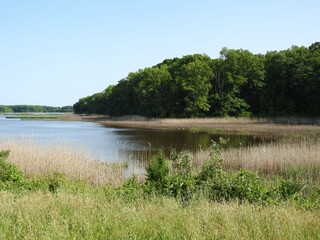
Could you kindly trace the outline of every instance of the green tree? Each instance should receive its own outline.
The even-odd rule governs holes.
[[[211,60],[208,56],[204,55],[195,55],[193,56],[188,56],[185,58],[192,57],[192,60],[187,63],[182,63],[176,75],[176,81],[177,87],[180,93],[179,96],[181,97],[183,109],[183,116],[187,117],[202,116],[211,109],[210,108],[208,96],[210,88],[211,88],[210,79],[212,75],[212,70],[210,67]],[[183,62],[184,59],[180,60]]]
[[[247,78],[241,73],[242,69],[238,62],[239,60],[239,55],[238,51],[233,50],[229,50],[224,47],[220,53],[220,58],[212,60],[212,64],[213,74],[211,80],[213,87],[211,91],[211,96],[212,114],[218,116],[236,116],[247,115],[247,113],[249,106],[246,102],[240,95],[240,87],[242,86],[247,82]]]

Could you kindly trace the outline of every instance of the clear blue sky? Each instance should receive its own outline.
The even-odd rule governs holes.
[[[269,50],[280,50],[289,48],[293,45],[308,46],[312,43],[320,40],[320,0],[253,0],[249,1],[221,0],[63,0],[0,0],[0,105],[27,104],[34,104],[56,106],[70,105],[76,102],[79,98],[103,91],[108,85],[116,83],[130,72],[159,63],[165,59],[196,53],[205,53],[214,58],[219,57],[220,48],[227,47],[233,49],[247,49],[254,53],[265,53]]]

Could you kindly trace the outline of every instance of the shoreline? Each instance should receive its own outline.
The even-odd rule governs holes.
[[[294,124],[284,124],[268,123],[262,120],[242,118],[203,118],[181,119],[171,119],[167,118],[163,119],[149,119],[138,116],[121,117],[117,118],[100,115],[78,115],[81,119],[81,121],[93,122],[109,126],[116,127],[138,128],[143,129],[152,129],[159,130],[164,129],[187,130],[203,131],[221,133],[245,134],[258,135],[270,135],[282,137],[293,136],[320,136],[320,125]]]
[[[118,117],[112,117],[104,115],[90,114],[78,114],[68,113],[56,115],[54,118],[50,118],[42,117],[42,115],[49,115],[46,113],[37,113],[34,117],[32,113],[28,113],[29,116],[23,120],[66,121],[79,121],[92,122],[112,127],[144,129],[165,130],[184,130],[203,131],[213,133],[226,133],[252,135],[261,135],[281,137],[305,138],[312,137],[320,138],[320,124],[315,125],[309,124],[295,124],[273,123],[266,119],[233,118],[232,117],[226,118],[183,118],[179,119],[169,118],[157,118],[149,119],[138,115]],[[299,123],[300,118],[282,118],[286,121],[295,121]],[[309,121],[314,119],[304,119],[302,120]],[[316,122],[320,121],[316,118]]]

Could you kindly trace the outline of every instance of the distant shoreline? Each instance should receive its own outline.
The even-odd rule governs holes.
[[[92,122],[113,127],[148,129],[154,129],[158,130],[165,129],[186,130],[205,131],[220,133],[245,134],[252,135],[270,135],[282,137],[294,136],[295,137],[320,136],[320,124],[315,125],[309,124],[300,124],[301,120],[300,118],[292,119],[282,119],[283,122],[296,121],[296,124],[272,123],[264,119],[232,118],[197,118],[175,119],[171,119],[167,118],[163,119],[149,119],[138,115],[119,117],[112,117],[103,115],[89,114],[76,114],[70,113],[52,114],[51,116],[47,113],[30,113],[18,114],[14,113],[12,114],[4,114],[11,118],[20,118],[24,120],[35,120],[58,121],[79,121]],[[302,119],[306,121],[309,119]]]
[[[241,134],[256,134],[258,135],[263,134],[280,136],[297,135],[301,134],[304,135],[320,135],[320,125],[294,124],[278,124],[265,122],[264,120],[241,118],[202,118],[180,119],[149,119],[139,116],[131,116],[115,118],[101,115],[73,115],[80,117],[82,121],[93,122],[109,126],[120,127],[154,129],[165,129],[188,130],[202,130],[214,132],[219,132]]]

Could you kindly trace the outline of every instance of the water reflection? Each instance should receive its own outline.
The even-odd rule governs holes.
[[[113,132],[127,141],[123,149],[126,153],[135,159],[140,158],[145,159],[149,159],[152,155],[156,153],[161,149],[168,155],[172,149],[176,149],[177,151],[188,150],[192,152],[196,152],[200,150],[205,150],[211,145],[211,141],[215,141],[218,142],[220,137],[228,140],[228,147],[234,148],[243,147],[259,144],[263,142],[269,142],[272,140],[256,136],[233,134],[215,134],[203,131],[173,130],[164,130],[142,129],[120,129]]]

